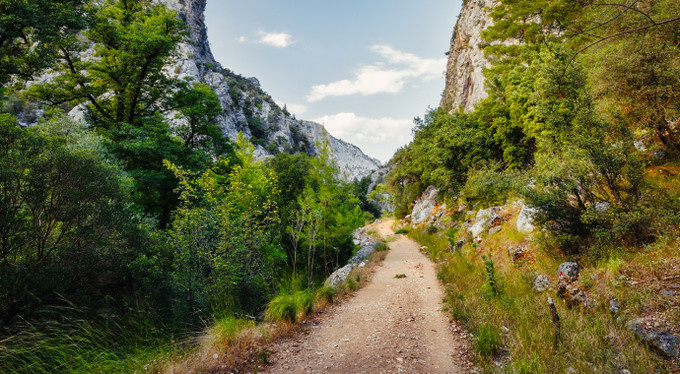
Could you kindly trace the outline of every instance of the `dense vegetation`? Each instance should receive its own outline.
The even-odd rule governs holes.
[[[417,121],[414,130],[415,139],[409,146],[398,151],[391,163],[396,166],[387,180],[397,199],[397,216],[405,215],[414,199],[431,183],[452,196],[462,193],[467,200],[488,205],[505,201],[511,195],[520,196],[539,209],[539,221],[553,232],[556,245],[569,252],[582,252],[594,243],[623,245],[649,243],[670,223],[677,223],[677,200],[672,191],[663,191],[648,183],[644,166],[675,159],[677,155],[680,79],[680,29],[676,18],[680,11],[676,1],[637,1],[632,5],[588,3],[576,4],[570,1],[504,1],[491,12],[497,23],[485,31],[485,53],[494,66],[485,72],[489,96],[470,113],[433,110]],[[637,151],[633,145],[636,140],[648,144],[648,155]],[[507,40],[516,40],[522,43],[499,43]]]
[[[292,284],[313,292],[329,274],[352,255],[351,232],[372,216],[361,209],[363,190],[341,181],[327,145],[320,143],[318,156],[280,154],[266,162],[254,159],[254,147],[242,135],[235,144],[224,137],[215,120],[222,108],[216,94],[205,84],[168,78],[163,69],[174,57],[187,32],[176,12],[148,1],[111,0],[95,2],[49,0],[33,2],[1,0],[0,24],[13,26],[0,28],[0,82],[3,113],[0,121],[0,372],[120,372],[138,368],[177,338],[194,335],[221,318],[241,314],[261,318],[269,301]],[[47,109],[36,125],[26,128],[17,125],[17,116],[28,109]],[[24,81],[37,77],[48,68],[57,73],[48,80],[25,87]],[[62,114],[80,104],[87,125]],[[171,124],[171,111],[180,121]]]
[[[414,141],[396,153],[386,182],[395,195],[397,217],[406,217],[418,196],[430,185],[440,188],[439,204],[447,203],[449,215],[436,214],[437,221],[405,230],[438,262],[438,274],[447,289],[445,303],[451,315],[472,334],[473,351],[481,368],[488,373],[675,372],[678,368],[677,357],[663,353],[631,328],[643,320],[648,329],[678,334],[677,293],[668,291],[677,277],[678,261],[678,137],[680,74],[680,3],[674,1],[581,2],[553,0],[539,1],[503,0],[490,12],[496,23],[485,31],[485,54],[494,66],[484,72],[489,97],[476,105],[474,111],[434,109],[415,122]],[[582,300],[575,302],[562,292],[557,266],[566,261],[577,262],[581,268],[579,280],[568,287],[581,293]],[[476,222],[476,210],[499,205],[500,224],[474,238],[466,225]],[[517,222],[523,205],[535,208],[535,233],[519,232]],[[543,288],[537,286],[540,279],[547,281]],[[545,301],[554,299],[552,311]]]

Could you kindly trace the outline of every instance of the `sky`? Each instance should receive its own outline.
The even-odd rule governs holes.
[[[453,29],[463,0],[356,0],[334,1],[310,0],[208,0],[205,16],[212,51],[217,61],[237,73],[247,77],[256,77],[265,91],[281,106],[285,105],[299,119],[311,120],[323,124],[332,135],[359,146],[367,154],[384,162],[388,161],[398,148],[409,143],[412,138],[413,119],[424,115],[428,108],[438,106],[445,84],[446,55]]]

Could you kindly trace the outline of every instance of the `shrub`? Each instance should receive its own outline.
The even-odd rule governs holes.
[[[430,225],[425,229],[425,233],[430,234],[434,234],[438,232],[439,231],[437,227],[433,225]]]
[[[506,201],[510,196],[513,189],[513,184],[516,177],[515,173],[505,170],[504,172],[499,164],[491,164],[491,165],[476,169],[471,169],[468,173],[467,182],[463,188],[463,192],[468,201],[472,201],[479,202],[487,206],[499,205]]]

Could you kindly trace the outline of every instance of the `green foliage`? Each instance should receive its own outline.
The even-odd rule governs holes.
[[[495,268],[493,259],[491,253],[487,256],[482,256],[482,258],[486,272],[486,276],[487,284],[484,285],[483,290],[485,294],[491,297],[499,296],[502,292],[498,277]]]
[[[123,291],[131,282],[126,265],[145,243],[136,226],[137,221],[127,209],[130,180],[103,151],[102,139],[87,132],[83,126],[64,118],[58,118],[30,130],[17,127],[10,115],[0,115],[0,121],[0,256],[0,316],[7,325],[16,317],[29,315],[42,305],[59,302],[61,298],[83,305],[102,305],[104,295],[126,295]]]
[[[507,201],[514,188],[514,173],[507,171],[503,172],[499,165],[493,166],[485,166],[478,169],[472,169],[469,171],[466,183],[462,190],[465,197],[469,202],[478,202],[485,206],[501,205]]]
[[[299,282],[293,281],[286,287],[282,288],[276,296],[268,303],[264,314],[266,320],[273,322],[287,321],[288,322],[298,322],[304,318],[311,310],[315,299],[315,293],[308,289],[302,289]],[[321,289],[319,295],[328,297],[328,289]]]
[[[396,234],[408,234],[409,232],[409,230],[404,228],[402,228],[398,229],[395,233]]]
[[[498,328],[489,323],[483,323],[475,330],[476,334],[474,344],[474,350],[484,358],[491,358],[498,352],[501,347],[502,342]]]
[[[379,252],[391,250],[390,249],[386,244],[381,243],[376,246],[375,251]]]
[[[66,40],[70,40],[86,26],[84,13],[86,1],[82,0],[33,0],[29,1],[1,0],[0,5],[0,59],[0,87],[4,86],[14,76],[24,79],[31,79],[34,75],[51,66],[55,61],[59,46]]]

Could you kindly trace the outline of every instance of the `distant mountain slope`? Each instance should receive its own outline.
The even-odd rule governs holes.
[[[317,141],[323,137],[327,136],[341,171],[347,179],[360,179],[382,166],[379,161],[366,155],[357,147],[331,136],[322,125],[312,122],[299,120],[278,106],[271,97],[260,86],[259,81],[255,78],[245,78],[221,66],[213,57],[208,40],[207,31],[204,21],[204,13],[207,0],[156,0],[179,13],[190,29],[190,42],[181,45],[181,56],[176,63],[168,68],[168,74],[180,78],[188,78],[205,83],[212,87],[220,99],[224,111],[219,124],[225,134],[233,139],[241,130],[257,147],[256,154],[260,157],[266,157],[279,152],[295,153],[300,152],[315,154]]]

